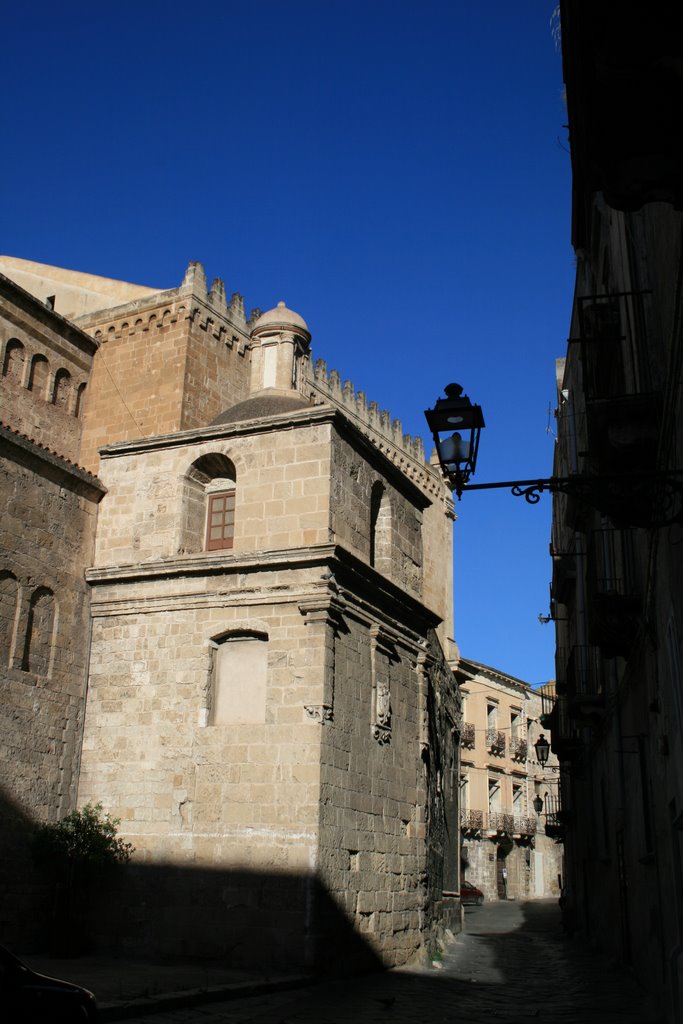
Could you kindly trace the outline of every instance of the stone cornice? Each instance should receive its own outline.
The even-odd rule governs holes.
[[[301,410],[268,416],[258,419],[220,425],[213,425],[128,441],[123,441],[100,448],[100,455],[102,459],[142,452],[153,451],[166,448],[180,448],[207,442],[258,433],[277,431],[290,427],[305,426],[310,423],[333,422],[338,414],[336,409],[330,406],[313,406]]]
[[[93,336],[101,343],[120,338],[124,332],[130,334],[162,327],[182,319],[206,331],[211,330],[217,340],[223,341],[231,347],[233,335],[237,338],[238,350],[243,356],[250,344],[250,337],[245,323],[238,320],[227,306],[214,303],[206,296],[200,296],[193,292],[176,288],[158,292],[133,300],[124,304],[86,314],[75,321],[83,330],[92,332]],[[228,338],[228,328],[232,334]]]
[[[338,407],[326,403],[255,419],[208,426],[132,440],[121,441],[102,447],[99,451],[100,457],[104,459],[164,449],[179,448],[238,437],[327,423],[333,424],[339,435],[352,440],[371,460],[381,464],[383,472],[392,483],[420,508],[425,509],[438,494],[431,481],[407,476],[404,469],[389,457],[389,453],[374,444],[372,439]]]
[[[160,610],[184,604],[200,607],[215,606],[217,596],[203,589],[192,593],[180,592],[176,595],[145,596],[140,590],[134,596],[108,599],[105,588],[128,584],[150,584],[185,579],[214,577],[241,578],[238,585],[220,591],[220,601],[226,605],[297,603],[305,609],[325,609],[336,618],[350,616],[367,626],[379,626],[385,639],[409,648],[417,656],[423,645],[420,624],[424,629],[435,628],[442,621],[434,612],[340,546],[327,544],[311,547],[271,551],[236,556],[219,553],[175,557],[151,562],[91,568],[86,571],[86,580],[93,589],[93,608],[122,607],[130,603]],[[259,584],[249,587],[247,580],[249,576],[284,570],[309,570],[315,568],[325,570],[319,581],[309,582],[294,579],[291,584]]]
[[[466,675],[472,680],[477,676],[489,677],[494,682],[523,693],[532,690],[531,685],[523,681],[484,664],[474,662],[467,659],[461,658],[454,667],[454,671],[459,671]]]
[[[324,568],[335,555],[337,545],[330,544],[312,547],[264,551],[240,555],[227,555],[221,552],[185,555],[145,562],[102,567],[94,567],[87,570],[86,579],[92,586],[181,577],[231,575],[248,572],[273,571],[282,568],[292,569],[319,566]]]

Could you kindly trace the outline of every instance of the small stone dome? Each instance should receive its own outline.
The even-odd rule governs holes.
[[[285,301],[279,301],[276,307],[262,314],[252,328],[252,334],[264,332],[271,330],[287,330],[303,335],[310,340],[310,332],[304,319],[297,313],[287,308]]]
[[[265,392],[249,398],[226,410],[211,422],[212,426],[224,425],[248,420],[261,419],[268,416],[282,415],[312,407],[311,403],[297,393],[286,395]]]

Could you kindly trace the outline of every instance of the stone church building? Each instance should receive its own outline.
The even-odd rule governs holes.
[[[0,527],[0,624],[3,696],[0,705],[0,852],[8,869],[0,883],[0,939],[27,947],[38,940],[47,895],[36,878],[27,847],[35,822],[57,820],[77,806],[98,802],[121,821],[120,833],[136,847],[132,862],[100,896],[90,921],[100,943],[136,953],[214,957],[321,968],[408,962],[459,918],[459,823],[457,792],[462,715],[458,690],[446,659],[452,627],[451,539],[453,510],[449,489],[401,424],[312,356],[306,321],[284,305],[246,317],[241,295],[228,300],[220,279],[208,288],[201,264],[191,263],[180,287],[161,291],[10,258],[0,258],[0,458],[4,515]]]

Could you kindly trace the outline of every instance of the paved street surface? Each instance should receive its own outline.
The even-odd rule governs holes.
[[[139,1024],[371,1024],[436,1024],[443,1021],[458,1024],[650,1024],[659,1021],[633,979],[625,972],[614,970],[578,943],[564,938],[556,901],[494,903],[466,910],[466,931],[447,947],[439,967],[409,968],[342,981],[323,982],[304,990],[265,994],[131,1018]]]

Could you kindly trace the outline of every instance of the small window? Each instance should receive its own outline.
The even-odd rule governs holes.
[[[207,532],[206,550],[228,549],[233,547],[235,515],[235,489],[208,494]]]

